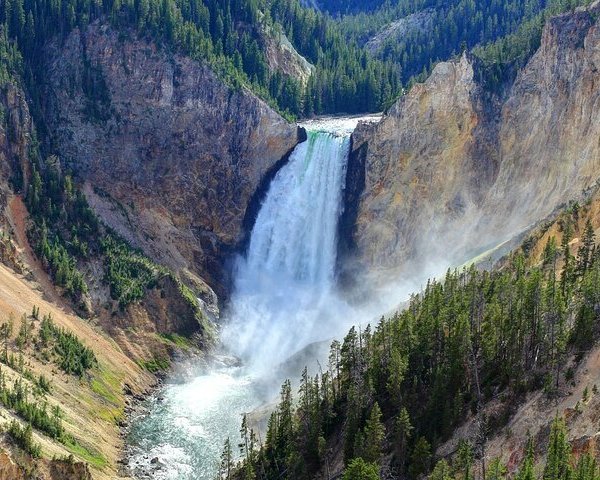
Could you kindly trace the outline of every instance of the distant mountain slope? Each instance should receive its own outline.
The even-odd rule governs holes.
[[[340,24],[347,37],[367,45],[370,52],[379,58],[397,63],[402,71],[402,78],[405,83],[415,76],[429,73],[437,62],[446,60],[461,53],[465,49],[488,44],[515,32],[520,28],[540,31],[542,18],[568,10],[587,2],[584,1],[542,0],[533,2],[480,0],[475,2],[467,0],[438,1],[427,0],[415,2],[402,1],[386,3],[380,8],[372,12],[357,12],[342,18]]]

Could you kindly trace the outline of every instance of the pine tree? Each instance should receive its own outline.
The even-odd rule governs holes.
[[[409,471],[411,478],[416,479],[422,474],[426,473],[429,469],[431,457],[431,447],[426,438],[421,436],[417,441],[413,449],[410,460]]]
[[[379,480],[379,467],[375,464],[365,462],[363,458],[355,458],[350,463],[346,469],[343,476],[343,480]]]
[[[366,462],[378,464],[382,456],[383,442],[385,438],[385,427],[381,421],[381,410],[377,402],[376,402],[371,410],[364,429],[364,445],[362,458],[363,457]]]
[[[490,463],[487,471],[486,480],[505,480],[507,473],[507,468],[505,464],[501,460],[498,456],[497,458],[492,459]]]
[[[228,437],[224,443],[224,447],[221,455],[219,471],[219,480],[231,480],[233,472],[234,467],[233,452],[231,445],[230,439]]]
[[[396,460],[404,464],[407,458],[405,458],[409,439],[411,438],[414,428],[411,423],[410,415],[404,406],[400,411],[395,421],[394,428],[394,443]]]
[[[534,469],[535,464],[534,447],[532,438],[529,438],[527,444],[525,457],[520,467],[517,475],[516,480],[536,480]]]
[[[573,480],[598,480],[600,477],[600,472],[598,468],[597,463],[595,459],[590,453],[586,452],[580,456],[575,469],[573,476]]]
[[[585,226],[581,245],[577,255],[577,266],[579,274],[584,274],[588,269],[591,263],[594,251],[595,239],[595,233],[593,227],[589,218],[588,218]]]
[[[462,474],[462,480],[472,480],[473,478],[472,472],[473,458],[473,449],[470,443],[463,440],[460,441],[458,448],[457,456],[458,462],[458,469]]]
[[[255,480],[255,466],[254,462],[255,452],[255,432],[250,428],[247,415],[243,414],[242,425],[240,429],[240,433],[241,441],[238,445],[240,454],[244,459],[243,466],[243,480]]]
[[[453,480],[452,472],[449,465],[446,461],[442,459],[442,460],[438,461],[429,477],[429,480]]]
[[[8,348],[9,340],[12,334],[14,322],[14,318],[12,312],[9,315],[8,321],[1,324],[0,327],[0,337],[2,338],[4,345],[4,349],[3,356],[5,363],[8,359]]]
[[[543,480],[569,480],[571,473],[570,459],[571,447],[567,437],[566,425],[564,419],[557,415],[554,420],[551,429],[548,447],[547,459],[543,474]]]

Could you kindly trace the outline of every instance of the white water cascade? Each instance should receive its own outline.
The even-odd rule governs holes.
[[[283,379],[277,367],[295,353],[313,342],[329,339],[344,332],[358,317],[335,292],[335,275],[338,220],[341,212],[350,134],[356,124],[356,118],[307,124],[308,139],[296,147],[289,160],[272,181],[255,223],[246,255],[238,259],[235,272],[235,287],[228,307],[224,313],[223,344],[243,361],[236,368],[225,362],[219,366],[216,361],[209,371],[184,384],[168,384],[146,403],[147,413],[133,421],[129,439],[129,465],[134,477],[161,480],[209,480],[214,479],[223,442],[229,437],[234,445],[238,442],[241,416],[273,401],[275,393]],[[288,373],[293,380],[299,378],[303,364]]]
[[[246,258],[240,259],[237,266],[235,287],[228,316],[232,320],[224,333],[224,341],[237,354],[256,368],[271,368],[310,342],[327,338],[333,333],[325,321],[332,306],[331,295],[334,285],[337,245],[337,226],[342,207],[342,199],[349,148],[349,136],[344,133],[308,130],[308,140],[297,146],[287,163],[274,178],[255,222]]]

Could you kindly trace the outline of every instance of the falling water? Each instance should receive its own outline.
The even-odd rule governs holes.
[[[238,368],[222,367],[183,385],[168,385],[148,403],[149,413],[133,424],[129,440],[132,451],[129,463],[135,476],[154,479],[205,480],[214,478],[220,450],[227,436],[236,445],[242,414],[273,400],[270,392],[265,395],[265,379],[277,365],[311,342],[328,339],[343,330],[340,318],[349,319],[346,305],[335,293],[335,274],[338,219],[342,209],[342,198],[351,133],[357,120],[309,125],[307,140],[296,147],[289,160],[272,181],[255,223],[246,255],[238,259],[235,271],[235,284],[230,303],[224,314],[223,342],[233,354],[241,358],[244,366]]]
[[[342,198],[349,147],[349,136],[325,131],[309,131],[307,141],[299,145],[292,154],[288,163],[274,178],[253,228],[247,256],[239,261],[229,315],[232,320],[224,333],[224,340],[236,353],[256,367],[271,368],[311,341],[325,338],[332,333],[322,321],[331,307],[331,294],[334,287],[338,220],[342,207]]]

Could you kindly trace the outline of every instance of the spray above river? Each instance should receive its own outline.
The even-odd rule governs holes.
[[[335,292],[338,220],[341,212],[351,133],[359,119],[334,119],[306,124],[308,139],[296,147],[289,160],[272,181],[255,222],[246,254],[237,260],[234,274],[235,282],[230,303],[223,315],[222,343],[243,362],[241,367],[215,366],[210,372],[184,384],[165,386],[147,405],[148,413],[133,423],[129,439],[132,452],[129,462],[134,476],[154,479],[202,480],[214,478],[221,449],[226,438],[230,437],[233,444],[237,443],[242,415],[272,400],[272,390],[264,389],[267,376],[281,363],[311,342],[326,340],[342,332],[350,319],[349,308]],[[268,378],[278,383],[284,378]]]

